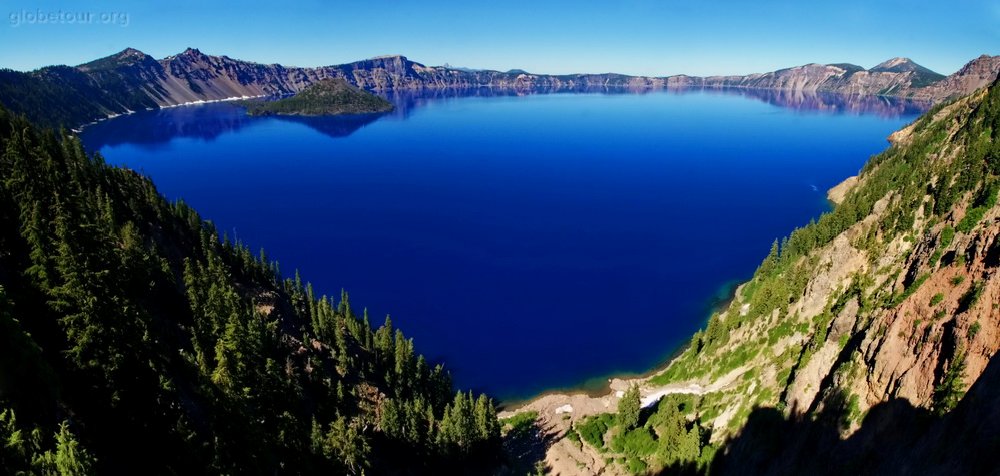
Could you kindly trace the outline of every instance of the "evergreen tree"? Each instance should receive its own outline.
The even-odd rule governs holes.
[[[369,465],[368,461],[370,449],[370,445],[364,434],[358,430],[357,425],[353,422],[349,423],[342,415],[333,421],[327,434],[324,449],[325,455],[332,460],[341,462],[350,474],[362,474]]]
[[[476,399],[475,412],[475,422],[478,433],[478,439],[483,442],[494,442],[499,440],[500,434],[500,425],[496,414],[496,410],[489,398],[482,394]]]
[[[641,403],[639,387],[633,383],[625,392],[618,403],[618,418],[623,428],[627,430],[637,427],[639,422],[641,407]]]
[[[64,476],[83,476],[92,474],[94,466],[94,460],[88,453],[77,441],[75,437],[69,430],[67,424],[63,422],[55,436],[56,440],[56,447],[55,452],[47,451],[34,459],[33,464],[40,473]]]
[[[933,397],[933,409],[937,414],[942,415],[950,411],[955,408],[965,392],[965,386],[964,382],[965,374],[965,352],[959,347],[940,383],[935,387]]]

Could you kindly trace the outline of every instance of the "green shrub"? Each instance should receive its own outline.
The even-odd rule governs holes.
[[[768,346],[774,346],[780,340],[791,335],[794,331],[795,327],[791,319],[784,319],[781,323],[771,328],[768,333]]]
[[[975,338],[975,337],[979,332],[981,329],[981,324],[977,321],[976,321],[969,327],[968,332],[968,337],[970,340]]]
[[[777,384],[782,387],[786,385],[791,375],[791,367],[786,367],[779,371],[776,375],[775,379]]]
[[[577,431],[582,439],[595,448],[602,450],[604,449],[604,435],[614,423],[614,417],[610,414],[607,413],[585,418],[575,426]]]
[[[501,423],[507,430],[511,434],[525,434],[533,428],[538,417],[538,411],[530,411],[516,414],[509,418],[501,420]]]
[[[966,233],[971,231],[982,219],[987,209],[983,207],[975,207],[966,211],[966,214],[957,226],[958,231]]]
[[[582,440],[578,432],[574,428],[570,428],[565,435],[566,439],[572,442],[577,449],[582,449],[582,444],[583,446]]]
[[[971,308],[977,304],[982,294],[983,289],[983,285],[980,281],[979,283],[974,283],[960,300],[958,312],[963,312]]]
[[[957,227],[959,231],[968,232],[972,230],[981,220],[987,211],[997,204],[997,183],[986,186],[976,201],[976,205],[967,211],[965,216]]]
[[[891,306],[897,306],[916,291],[930,276],[927,272],[920,275],[908,286],[904,290],[900,295],[891,300]]]
[[[640,459],[633,458],[629,458],[626,460],[626,464],[628,471],[632,474],[646,474],[648,467],[645,462]]]
[[[938,247],[941,248],[947,248],[952,243],[955,236],[955,229],[950,226],[945,226],[940,235]]]
[[[621,453],[629,457],[643,457],[648,456],[654,453],[657,447],[656,439],[648,427],[641,427],[632,430],[619,432],[611,441],[611,446],[614,451]]]
[[[944,299],[944,297],[943,293],[937,293],[931,298],[930,302],[930,306],[934,306],[941,303]]]
[[[936,265],[942,256],[942,250],[940,249],[936,249],[933,253],[929,259],[929,264],[934,265]]]

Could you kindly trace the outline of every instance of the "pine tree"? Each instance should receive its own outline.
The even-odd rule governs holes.
[[[336,355],[338,362],[338,367],[342,375],[345,374],[351,369],[352,359],[350,354],[350,350],[348,346],[346,325],[343,317],[339,317],[334,327],[335,331],[335,337],[334,335]]]
[[[372,351],[374,348],[374,335],[368,314],[367,307],[363,311],[362,327],[363,327],[364,338],[363,347],[367,350]]]
[[[441,435],[443,444],[454,447],[462,453],[469,451],[474,443],[478,442],[478,434],[476,429],[472,396],[459,391],[457,392],[451,405],[446,408],[444,416],[441,422]]]
[[[45,290],[52,286],[50,279],[52,265],[50,259],[49,242],[47,238],[47,226],[43,221],[42,202],[35,201],[26,209],[30,211],[26,219],[22,218],[23,223],[22,232],[30,247],[31,266],[27,269],[25,274],[36,281]]]
[[[964,382],[965,374],[965,353],[962,348],[957,348],[953,359],[940,383],[935,387],[933,397],[933,408],[935,412],[940,415],[947,413],[956,407],[965,392],[965,386]]]
[[[414,351],[412,340],[407,340],[401,331],[397,329],[395,339],[395,349],[394,353],[395,361],[394,365],[396,390],[398,394],[405,391],[409,391],[411,385],[413,356]]]
[[[500,436],[500,427],[495,408],[489,398],[481,394],[476,401],[475,408],[475,425],[478,432],[478,440],[485,442],[498,441]]]
[[[44,474],[57,474],[61,476],[85,476],[93,473],[94,460],[89,454],[77,441],[75,437],[69,430],[67,425],[64,421],[56,434],[56,452],[47,452],[37,457],[32,464]]]
[[[395,344],[393,340],[393,324],[389,315],[387,315],[383,324],[375,333],[375,341],[374,343],[377,357],[382,364],[395,361],[393,354],[395,348]]]
[[[46,449],[42,433],[38,428],[28,430],[19,426],[14,411],[9,409],[0,410],[0,469],[13,474],[37,474],[67,476],[85,476],[93,473],[95,461],[88,451],[79,443],[65,421],[58,426],[58,430],[54,435],[55,449]]]
[[[403,433],[403,427],[401,420],[400,410],[395,401],[391,398],[385,398],[382,402],[379,423],[379,428],[390,437],[394,437]]]
[[[332,422],[326,436],[324,451],[327,457],[335,461],[341,461],[350,474],[362,474],[370,465],[369,461],[370,443],[363,433],[359,431],[355,424],[350,423],[341,415]]]
[[[639,387],[633,383],[624,393],[618,404],[618,416],[620,424],[627,430],[637,427],[640,417],[641,403]]]
[[[777,239],[775,239],[772,244],[769,252],[767,256],[759,267],[757,274],[760,275],[766,275],[772,270],[776,268],[778,263],[780,250],[779,249],[779,243]]]
[[[325,441],[325,436],[323,432],[322,427],[318,422],[314,416],[311,421],[310,430],[310,449],[313,455],[322,455],[323,453]]]

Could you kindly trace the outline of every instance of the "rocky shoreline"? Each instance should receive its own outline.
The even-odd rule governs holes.
[[[514,91],[550,90],[571,91],[602,88],[635,91],[691,89],[757,89],[803,93],[823,92],[870,97],[886,96],[936,102],[967,94],[993,81],[1000,70],[1000,56],[981,55],[947,78],[904,58],[894,58],[869,69],[850,64],[808,64],[766,73],[701,77],[682,74],[654,77],[614,74],[534,74],[518,70],[504,71],[458,69],[445,66],[426,66],[399,55],[385,56],[339,65],[312,67],[288,67],[278,64],[263,64],[206,54],[194,48],[159,60],[130,47],[116,54],[74,67],[55,66],[28,72],[9,71],[0,76],[0,83],[17,84],[8,90],[0,87],[0,102],[16,113],[24,113],[40,124],[84,123],[128,111],[237,97],[282,96],[296,93],[319,81],[340,78],[357,87],[376,92],[484,88]],[[53,99],[72,96],[81,103],[57,117],[38,117],[39,111],[22,105],[20,99],[42,91],[54,91]]]

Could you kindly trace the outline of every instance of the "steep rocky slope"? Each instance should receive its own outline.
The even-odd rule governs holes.
[[[688,78],[691,83],[698,86],[793,90],[798,91],[824,91],[855,95],[889,95],[907,97],[916,89],[944,78],[944,76],[933,72],[905,58],[895,58],[868,70],[856,65],[848,64],[810,64],[762,74],[700,78]]]
[[[0,103],[42,124],[75,126],[130,111],[195,102],[297,93],[315,82],[332,78],[342,78],[359,87],[373,91],[394,91],[486,88],[509,91],[558,90],[636,90],[702,88],[732,88],[835,93],[853,95],[887,95],[935,101],[969,93],[995,79],[1000,66],[1000,57],[981,57],[947,79],[905,58],[895,58],[868,70],[852,64],[811,64],[762,74],[704,77],[687,76],[647,77],[609,74],[544,75],[515,70],[505,72],[425,66],[401,56],[386,56],[340,65],[309,68],[261,64],[212,55],[190,48],[179,54],[157,60],[137,50],[129,48],[117,54],[75,67],[54,66],[27,73],[0,70]]]
[[[1000,56],[982,55],[968,63],[957,72],[940,81],[914,92],[911,96],[916,99],[926,99],[945,98],[969,94],[985,85],[989,84],[995,80],[1000,69]]]
[[[867,408],[891,398],[902,398],[919,407],[943,409],[946,404],[936,389],[958,361],[964,361],[963,389],[976,380],[1000,345],[1000,281],[996,272],[1000,262],[1000,210],[996,209],[998,153],[996,138],[1000,116],[1000,86],[996,86],[929,112],[924,118],[894,135],[895,145],[869,163],[833,213],[794,234],[761,267],[754,279],[741,288],[728,310],[714,317],[688,350],[663,376],[663,380],[718,374],[721,368],[746,368],[747,382],[730,395],[717,395],[723,407],[739,408],[731,418],[723,411],[715,421],[717,429],[738,427],[751,405],[766,404],[787,408],[791,414],[820,411],[833,395],[847,395],[849,428],[856,428]]]
[[[871,160],[859,174],[830,192],[838,202],[833,211],[776,243],[751,280],[739,287],[731,304],[715,315],[665,371],[642,380],[612,382],[612,393],[604,397],[548,395],[520,410],[539,412],[538,427],[549,439],[546,464],[558,474],[610,474],[658,471],[783,474],[916,472],[914,461],[927,461],[957,474],[977,468],[982,456],[1000,450],[996,437],[975,444],[989,451],[949,464],[954,455],[968,452],[952,445],[964,430],[962,421],[978,434],[994,434],[999,428],[970,423],[969,410],[952,417],[954,408],[996,406],[995,376],[979,386],[977,402],[960,404],[965,393],[984,373],[1000,346],[1000,166],[1000,83],[935,108],[891,137],[892,147]],[[639,384],[646,418],[637,428],[623,427],[613,415],[630,384]],[[921,439],[924,432],[938,432],[937,440]],[[895,436],[886,429],[896,427],[906,430]]]

